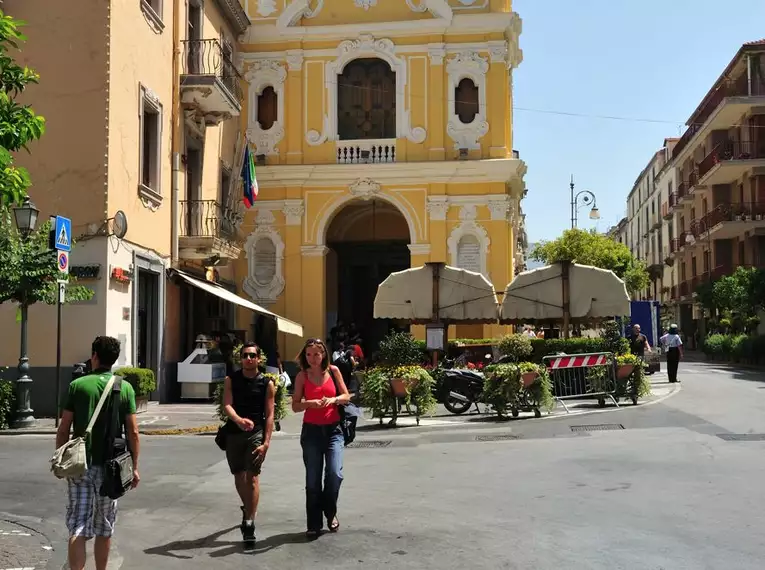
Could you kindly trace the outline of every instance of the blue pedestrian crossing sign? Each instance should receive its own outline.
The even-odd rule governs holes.
[[[60,251],[69,252],[71,251],[72,241],[72,228],[70,219],[60,216],[55,216],[55,228],[54,232],[55,242],[55,248]]]

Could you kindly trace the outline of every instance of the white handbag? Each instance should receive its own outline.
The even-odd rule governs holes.
[[[115,380],[113,375],[107,383],[86,429],[85,433],[81,436],[70,440],[56,450],[50,459],[51,470],[58,479],[68,478],[75,478],[84,475],[87,469],[86,444],[86,439],[91,433],[95,423],[106,400],[109,396]]]

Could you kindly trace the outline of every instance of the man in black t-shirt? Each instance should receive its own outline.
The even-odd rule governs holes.
[[[633,334],[630,340],[630,350],[633,355],[643,358],[645,356],[645,352],[651,350],[647,337],[641,333],[641,326],[637,324],[633,326]]]
[[[259,371],[259,348],[255,343],[249,342],[243,345],[240,352],[242,369],[226,377],[224,387],[224,410],[227,416],[226,456],[231,472],[235,479],[235,485],[243,504],[241,529],[244,542],[250,545],[255,543],[255,520],[259,499],[259,475],[269,447],[274,426],[275,385]]]

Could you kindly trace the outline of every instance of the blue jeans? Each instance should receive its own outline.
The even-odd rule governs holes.
[[[323,528],[323,516],[327,519],[329,524],[336,515],[339,492],[343,477],[343,456],[344,440],[342,431],[339,424],[323,425],[308,424],[304,423],[300,439],[306,471],[306,502],[307,530],[318,531]]]

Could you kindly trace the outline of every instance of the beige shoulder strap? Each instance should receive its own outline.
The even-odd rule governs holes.
[[[114,382],[114,375],[112,375],[107,383],[91,418],[86,429],[86,434],[90,434],[107,398],[108,398],[111,392]]]

